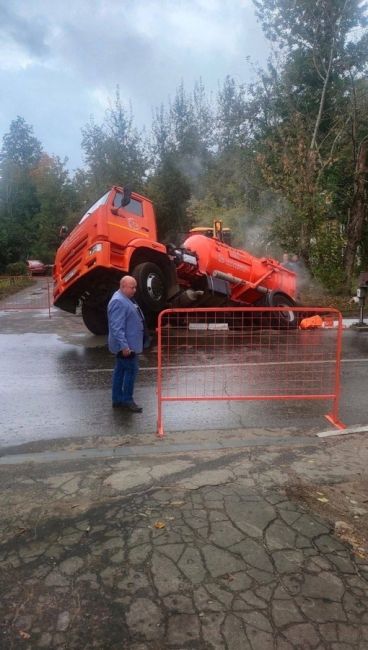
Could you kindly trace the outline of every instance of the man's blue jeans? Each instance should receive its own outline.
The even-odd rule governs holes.
[[[122,403],[132,404],[133,400],[134,383],[139,369],[139,364],[138,357],[136,354],[135,356],[126,358],[118,356],[116,358],[115,367],[113,372],[112,385],[112,400],[113,404]]]

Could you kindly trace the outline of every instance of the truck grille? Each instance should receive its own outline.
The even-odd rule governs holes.
[[[74,243],[70,242],[71,247],[61,259],[60,261],[61,271],[61,275],[65,274],[71,269],[79,265],[83,257],[81,253],[86,249],[88,240],[88,235],[85,235]]]

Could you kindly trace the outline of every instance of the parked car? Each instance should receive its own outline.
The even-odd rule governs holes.
[[[44,275],[46,272],[47,268],[45,264],[39,260],[27,260],[27,266],[28,272],[32,275]]]

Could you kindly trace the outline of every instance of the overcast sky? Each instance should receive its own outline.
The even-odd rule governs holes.
[[[69,158],[68,167],[73,170],[82,164],[81,130],[92,114],[99,123],[118,84],[126,107],[131,101],[136,126],[151,125],[152,108],[167,102],[183,79],[187,92],[192,90],[194,82],[201,77],[207,90],[215,92],[228,73],[239,82],[249,81],[252,74],[247,58],[264,65],[267,55],[267,45],[257,22],[252,0],[0,0],[0,139],[8,130],[11,122],[19,114],[34,128],[34,133],[48,153]]]

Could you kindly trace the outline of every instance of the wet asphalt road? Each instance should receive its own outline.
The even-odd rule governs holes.
[[[33,441],[106,435],[155,433],[157,416],[156,385],[157,350],[153,349],[142,356],[140,373],[136,389],[136,401],[144,406],[144,412],[139,415],[112,410],[110,390],[113,359],[106,349],[106,337],[94,337],[86,330],[80,317],[53,309],[50,321],[46,311],[0,311],[0,371],[1,393],[0,422],[0,447],[15,446]],[[185,431],[214,429],[295,428],[302,433],[330,428],[323,416],[330,408],[325,402],[290,402],[206,402],[172,403],[164,406],[166,432],[182,430],[185,443]],[[347,329],[343,333],[341,420],[349,426],[358,426],[367,424],[368,364],[368,332],[358,332]]]

